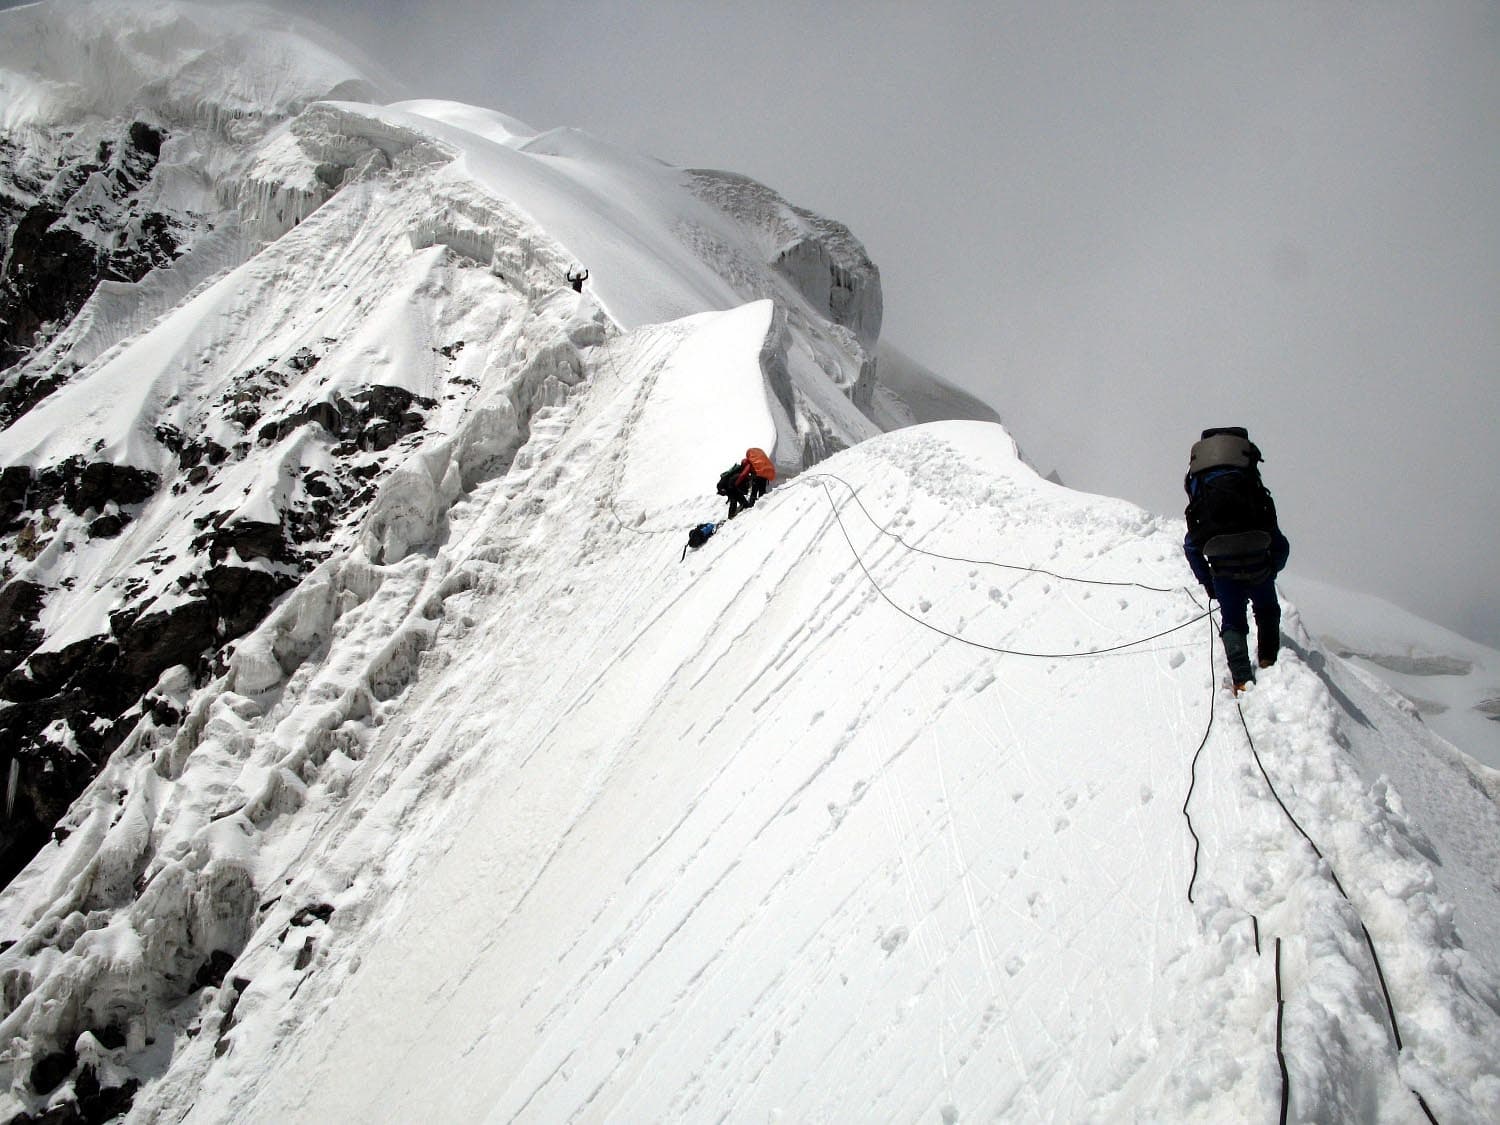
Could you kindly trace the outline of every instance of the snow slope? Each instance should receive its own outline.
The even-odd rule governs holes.
[[[255,120],[331,95],[370,97],[369,62],[350,63],[348,45],[321,43],[318,29],[309,25],[292,31],[285,16],[255,3],[214,6],[119,0],[63,3],[54,1],[17,6],[0,17],[0,126],[8,130],[75,124],[82,118],[114,116],[122,107],[149,108],[168,116],[194,118],[230,129],[244,129]]]
[[[0,138],[0,174],[37,189],[17,205],[7,284],[61,259],[58,286],[18,287],[12,305],[30,320],[52,316],[0,385],[0,734],[8,816],[0,834],[0,872],[7,879],[44,840],[72,797],[147,711],[172,712],[171,693],[151,695],[160,674],[182,665],[196,680],[321,560],[361,539],[381,562],[445,535],[440,507],[510,466],[535,414],[583,376],[587,351],[623,329],[714,309],[758,308],[753,350],[726,362],[755,367],[763,386],[737,426],[693,447],[715,476],[752,434],[787,474],[875,433],[873,333],[878,330],[879,274],[847,229],[794,208],[769,189],[726,174],[677,170],[567,130],[542,136],[509,117],[474,107],[420,100],[389,106],[316,98],[365,88],[321,48],[269,27],[269,11],[123,5],[44,5],[0,17],[37,50],[39,73],[12,77],[41,89],[83,57],[108,61],[73,100],[58,95],[32,124]],[[105,231],[92,201],[121,172],[133,187],[106,208],[109,229],[166,231],[138,279],[92,282]],[[36,129],[67,190],[36,187],[31,160]],[[225,65],[239,53],[249,74],[230,73],[215,103],[204,67]],[[420,483],[421,505],[384,486],[389,475]],[[591,271],[581,296],[565,280],[580,262]],[[97,166],[114,150],[132,154],[121,170]],[[712,389],[714,350],[695,379]],[[150,211],[170,194],[182,207]]]
[[[1397,690],[1436,732],[1489,768],[1500,768],[1500,653],[1417,616],[1381,599],[1295,576],[1284,584],[1306,614],[1309,628],[1325,648]]]
[[[448,545],[380,568],[358,557],[328,567],[240,649],[228,678],[197,698],[187,737],[116,759],[37,901],[103,891],[110,869],[143,870],[143,895],[57,957],[48,983],[3,1026],[45,1023],[85,981],[101,1016],[126,1000],[175,904],[239,929],[232,979],[181,1001],[170,1059],[136,1099],[140,1119],[234,1120],[788,1117],[1261,1119],[1277,1107],[1275,942],[1280,939],[1293,1119],[1412,1120],[1419,1091],[1440,1120],[1485,1120],[1497,1110],[1496,788],[1364,686],[1329,669],[1293,622],[1293,647],[1244,705],[1266,774],[1260,774],[1226,696],[1196,760],[1216,684],[1213,639],[1190,597],[913,555],[863,517],[845,483],[907,542],[1078,577],[1170,588],[1178,573],[1176,529],[1122,503],[1065,491],[1035,478],[997,426],[925,426],[863,444],[773,495],[678,565],[679,529],[703,511],[690,476],[621,436],[671,398],[672,354],[736,330],[718,317],[639,331],[614,349],[612,370],[539,425],[523,472],[482,488],[455,511]],[[925,629],[881,599],[850,548],[904,613],[986,645],[1059,655],[1005,656]],[[1361,924],[1378,950],[1405,1046],[1397,1053]],[[1267,775],[1327,860],[1319,861],[1269,793]],[[1187,623],[1162,638],[1101,656],[1067,657]],[[285,659],[318,626],[327,635],[295,669]],[[593,472],[600,448],[629,450],[610,474]],[[1202,841],[1197,872],[1183,797]],[[642,522],[600,519],[611,504]]]
[[[48,591],[40,656],[88,647],[127,602],[169,616],[230,570],[282,581],[265,615],[217,638],[212,661],[166,667],[49,844],[0,895],[0,1113],[182,1121],[475,1120],[1272,1120],[1286,1100],[1290,1120],[1493,1121],[1500,1106],[1500,776],[1455,752],[1388,689],[1322,649],[1287,604],[1285,656],[1238,705],[1224,687],[1219,646],[1180,557],[1181,523],[1039,479],[998,424],[948,421],[878,433],[895,408],[874,379],[879,276],[850,235],[736,176],[670,169],[570,131],[544,134],[475,106],[309,104],[259,131],[237,165],[251,200],[301,200],[296,216],[88,363],[0,434],[7,464],[30,472],[94,454],[159,481],[110,538],[90,532],[101,513],[49,508],[53,537],[22,572]],[[684,553],[685,529],[723,511],[709,483],[749,443],[774,453],[779,487],[695,552]],[[222,459],[185,462],[173,434],[219,447]],[[581,295],[562,280],[574,262],[592,271]]]

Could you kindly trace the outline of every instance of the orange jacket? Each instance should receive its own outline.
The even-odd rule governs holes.
[[[776,474],[774,465],[763,450],[753,447],[746,451],[745,459],[754,474],[770,482],[775,480]]]

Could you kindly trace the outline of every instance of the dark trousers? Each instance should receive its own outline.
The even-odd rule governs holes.
[[[746,484],[738,488],[731,487],[728,495],[729,503],[728,518],[734,518],[740,511],[754,506],[756,499],[764,496],[770,484],[765,478],[752,474]]]
[[[1248,644],[1249,623],[1247,610],[1253,610],[1257,637],[1257,656],[1261,663],[1273,663],[1279,652],[1281,615],[1273,577],[1251,585],[1234,579],[1214,576],[1213,580],[1214,594],[1219,604],[1222,617],[1221,630],[1232,676],[1237,684],[1254,679],[1254,670],[1249,659]]]

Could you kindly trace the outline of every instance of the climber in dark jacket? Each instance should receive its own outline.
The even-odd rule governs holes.
[[[737,462],[721,474],[717,481],[716,490],[719,495],[727,498],[729,504],[727,518],[732,519],[741,511],[751,506],[751,502],[746,485],[740,481],[743,466],[743,462]]]
[[[1185,488],[1189,496],[1184,551],[1191,570],[1210,598],[1218,600],[1221,613],[1220,632],[1236,693],[1256,678],[1249,652],[1249,610],[1253,610],[1256,627],[1258,666],[1263,669],[1275,664],[1280,648],[1280,610],[1274,581],[1289,559],[1290,545],[1277,523],[1274,502],[1259,477],[1258,464],[1263,457],[1242,428],[1208,429],[1193,447]]]
[[[729,502],[728,518],[733,519],[740,511],[754,506],[756,500],[765,495],[776,474],[774,464],[762,449],[751,446],[743,459],[721,475],[716,487],[718,494],[727,497]]]

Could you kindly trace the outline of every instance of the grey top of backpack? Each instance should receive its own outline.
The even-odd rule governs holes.
[[[1263,458],[1258,448],[1248,439],[1247,432],[1239,427],[1205,430],[1201,439],[1192,446],[1190,453],[1189,476],[1211,468],[1222,467],[1253,469]]]

